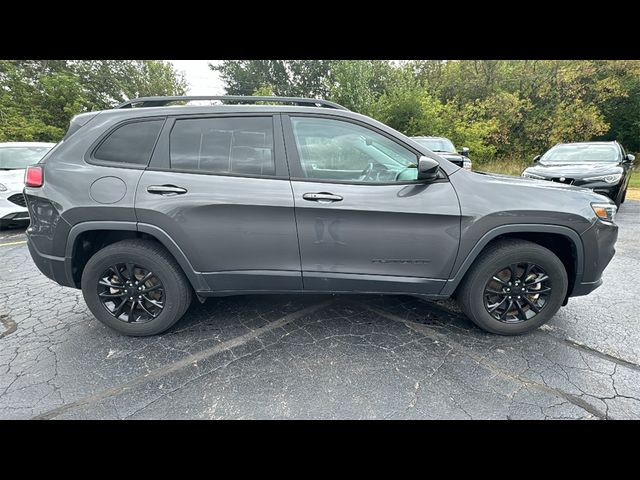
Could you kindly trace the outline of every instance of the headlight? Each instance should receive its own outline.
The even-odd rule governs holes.
[[[528,178],[544,180],[545,178],[545,177],[538,175],[525,171],[523,171],[521,175],[524,177]]]
[[[0,192],[3,192],[7,190],[7,188],[4,184],[0,183]]]
[[[468,170],[472,170],[472,163],[470,160],[464,159],[463,162],[463,169]]]
[[[594,212],[599,219],[606,221],[613,222],[617,211],[617,207],[613,204],[608,204],[592,203],[591,205]]]
[[[585,178],[582,180],[587,181],[605,181],[606,183],[613,184],[619,182],[622,177],[622,172],[617,174],[604,175],[598,176]]]

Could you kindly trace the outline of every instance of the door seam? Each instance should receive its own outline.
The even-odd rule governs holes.
[[[290,167],[289,162],[289,156],[287,150],[287,143],[285,138],[284,129],[283,119],[281,114],[278,114],[280,121],[282,139],[284,150],[285,159],[287,167],[288,175],[288,180],[290,188],[292,194],[293,204],[293,210],[296,233],[296,237],[298,246],[298,250],[300,271],[300,275],[302,286],[303,292],[305,288],[304,281],[304,277],[302,265],[301,245],[299,231],[297,216],[297,207],[295,195],[291,179]]]

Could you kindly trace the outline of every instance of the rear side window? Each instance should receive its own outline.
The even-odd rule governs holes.
[[[142,166],[146,166],[149,161],[156,141],[161,128],[164,122],[164,118],[157,120],[153,120],[129,123],[123,125],[115,129],[100,145],[94,153],[93,157],[98,160],[109,162],[132,164]]]
[[[275,168],[273,148],[273,125],[271,117],[221,117],[217,118],[181,119],[176,121],[170,136],[170,156],[171,168],[175,169],[206,173],[258,175],[275,175]]]

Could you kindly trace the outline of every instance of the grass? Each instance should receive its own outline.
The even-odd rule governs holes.
[[[631,178],[629,182],[626,199],[640,200],[640,172],[637,168],[633,170]]]
[[[520,176],[521,172],[530,164],[524,164],[520,161],[515,159],[503,159],[501,160],[494,160],[486,162],[479,162],[473,166],[474,170],[503,174]],[[640,168],[635,168],[630,179],[627,192],[627,199],[640,200]]]

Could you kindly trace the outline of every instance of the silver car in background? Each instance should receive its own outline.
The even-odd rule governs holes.
[[[22,191],[24,187],[24,177],[26,168],[37,163],[56,144],[52,143],[30,142],[7,142],[0,144],[0,228],[20,222],[25,222],[29,220],[29,216],[24,197]]]

